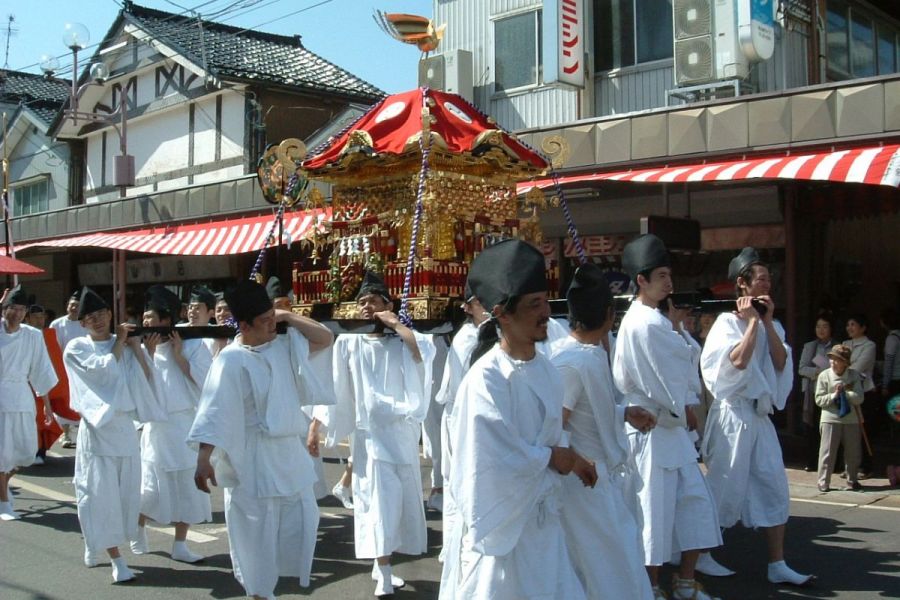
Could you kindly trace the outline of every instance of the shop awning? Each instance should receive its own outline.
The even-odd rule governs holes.
[[[678,165],[620,171],[565,175],[559,177],[560,184],[566,186],[597,181],[615,181],[639,183],[658,183],[711,182],[762,179],[784,179],[857,183],[900,187],[900,145],[894,144],[822,152],[759,157],[749,157],[744,159],[710,163]],[[553,188],[553,180],[548,178],[534,181],[518,183],[517,190],[521,195],[535,187],[542,189]]]
[[[59,247],[63,248],[94,247],[157,254],[212,256],[238,254],[262,249],[274,221],[274,215],[268,214],[262,216],[239,218],[196,224],[178,225],[120,232],[106,232],[26,243],[16,246],[17,252],[30,248],[41,247]],[[314,226],[329,218],[330,211],[315,210],[286,212],[284,216],[283,233],[293,242],[297,242],[312,232]]]

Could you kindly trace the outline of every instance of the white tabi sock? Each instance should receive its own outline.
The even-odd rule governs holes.
[[[401,588],[405,586],[405,580],[393,574],[392,573],[391,578],[392,587],[397,588]],[[373,561],[372,580],[377,581],[381,576],[381,574],[377,560]]]
[[[128,567],[123,557],[112,559],[112,578],[115,583],[119,583],[129,581],[135,579],[135,575]]]
[[[712,596],[707,593],[700,584],[693,579],[682,579],[676,575],[673,578],[672,598],[676,600],[721,600]]]
[[[768,564],[768,572],[767,577],[769,582],[774,583],[787,583],[793,585],[801,586],[809,582],[814,577],[811,575],[806,575],[798,573],[789,567],[784,560],[780,561],[774,562]]]
[[[11,500],[7,502],[0,502],[0,520],[5,521],[9,521],[16,520],[20,519],[20,514],[13,509]]]
[[[133,554],[140,555],[149,553],[149,547],[147,535],[145,527],[141,526],[138,529],[137,539],[130,541],[130,547]]]
[[[203,556],[192,552],[187,546],[186,541],[175,541],[173,544],[173,548],[171,554],[172,559],[182,562],[189,563],[196,563],[203,560]]]
[[[394,590],[392,583],[392,569],[390,564],[382,565],[376,563],[378,572],[378,576],[376,579],[376,585],[374,593],[375,596],[383,596],[393,594]]]

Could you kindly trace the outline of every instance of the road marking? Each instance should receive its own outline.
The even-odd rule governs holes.
[[[51,500],[72,504],[76,503],[74,496],[56,491],[20,478],[15,478],[15,485],[22,489]],[[198,543],[206,543],[215,541],[219,538],[192,530],[189,530],[187,536],[188,540]],[[146,525],[150,529],[174,537],[174,527],[168,526],[164,526]]]
[[[803,503],[807,503],[816,504],[837,506],[848,507],[859,507],[862,505],[855,503],[848,503],[832,501],[818,500],[814,499],[798,498],[791,498],[791,501]]]
[[[860,506],[860,508],[872,509],[877,510],[891,511],[900,512],[900,507],[881,506],[876,504],[868,504]]]

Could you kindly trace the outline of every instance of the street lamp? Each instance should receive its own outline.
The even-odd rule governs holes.
[[[127,105],[124,88],[120,95],[118,103],[114,111],[110,113],[87,112],[78,110],[78,100],[86,88],[95,85],[104,85],[110,76],[109,68],[102,62],[93,63],[89,70],[89,80],[82,85],[78,86],[78,53],[87,47],[90,40],[90,34],[84,25],[77,23],[66,23],[62,38],[63,44],[72,51],[73,74],[70,86],[69,108],[64,110],[64,117],[70,119],[73,125],[78,125],[79,119],[90,122],[110,124],[117,131],[120,141],[120,155],[114,158],[114,184],[119,187],[120,197],[125,197],[127,187],[134,185],[134,157],[127,154]],[[41,60],[40,67],[46,77],[51,80],[59,69],[60,65],[56,57],[46,55]]]

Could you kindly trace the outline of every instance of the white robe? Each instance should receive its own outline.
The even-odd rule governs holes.
[[[571,557],[589,598],[620,598],[653,599],[650,582],[645,569],[637,491],[640,483],[625,433],[624,406],[616,405],[614,387],[607,353],[602,346],[582,344],[570,336],[553,344],[551,362],[559,369],[564,385],[563,407],[572,411],[566,428],[570,433],[570,445],[584,457],[595,462],[599,477],[595,488],[586,487],[574,476],[564,477],[562,499],[562,520]]]
[[[140,506],[140,487],[141,483],[139,439],[134,423],[166,420],[166,414],[155,392],[153,380],[148,380],[131,347],[125,347],[119,360],[112,353],[115,337],[105,341],[94,341],[88,335],[71,340],[63,354],[64,362],[69,378],[71,406],[82,415],[82,425],[78,431],[74,478],[79,522],[87,548],[96,553],[136,539]],[[150,358],[145,355],[145,360],[150,364]]]
[[[209,495],[197,489],[193,479],[197,458],[197,450],[189,446],[186,440],[194,419],[202,385],[210,368],[212,357],[203,339],[183,341],[182,355],[189,364],[190,378],[185,375],[175,360],[172,344],[168,342],[159,344],[153,355],[157,392],[167,413],[166,421],[148,423],[143,429],[141,437],[142,480],[141,493],[141,512],[157,523],[185,523],[194,524],[212,520]]]
[[[73,339],[87,335],[89,333],[87,329],[82,326],[81,321],[69,319],[67,314],[52,321],[49,326],[56,331],[57,336],[57,340],[60,346],[61,351],[64,351],[69,342]]]
[[[464,533],[460,550],[456,598],[504,600],[539,599],[578,600],[586,597],[569,558],[559,514],[559,498],[562,476],[549,467],[552,446],[559,445],[563,437],[559,374],[539,351],[531,361],[513,360],[497,344],[468,371],[457,394],[454,409],[456,424],[452,433],[453,461],[451,482]]]
[[[432,460],[431,479],[431,488],[442,488],[444,484],[443,471],[442,430],[443,416],[445,405],[436,401],[436,397],[440,390],[440,386],[443,379],[443,373],[449,351],[448,344],[443,336],[432,336],[435,350],[432,367],[431,392],[431,400],[427,414],[422,426],[422,443],[424,457]]]
[[[643,540],[646,565],[660,565],[669,560],[673,551],[713,548],[722,543],[711,495],[697,464],[697,452],[686,429],[685,406],[696,402],[700,389],[698,370],[700,347],[687,333],[675,331],[670,320],[659,311],[634,300],[623,318],[616,340],[613,368],[613,377],[626,405],[640,406],[657,416],[657,426],[646,435],[626,424],[627,435],[643,482],[639,495],[643,517]]]
[[[356,558],[376,558],[396,552],[415,555],[427,552],[427,539],[418,451],[420,427],[427,414],[430,401],[431,371],[435,350],[430,337],[414,332],[422,362],[416,362],[411,351],[399,336],[340,335],[335,342],[333,366],[334,390],[339,404],[349,405],[354,416],[353,453],[354,542]],[[337,431],[338,439],[350,433]]]
[[[478,327],[467,321],[454,336],[444,366],[440,388],[435,397],[435,402],[444,406],[441,425],[442,465],[443,476],[445,481],[442,517],[442,531],[443,543],[439,559],[442,563],[442,570],[439,600],[455,600],[459,551],[462,533],[450,475],[453,457],[450,442],[454,419],[453,415],[455,395],[469,366],[470,358],[477,344]]]
[[[716,501],[720,523],[724,527],[731,527],[740,519],[746,527],[770,527],[786,523],[789,513],[789,489],[779,441],[769,414],[783,409],[793,384],[792,357],[791,349],[784,341],[784,330],[777,320],[774,325],[787,355],[785,369],[776,372],[769,353],[768,336],[760,322],[750,365],[741,371],[731,363],[730,353],[742,338],[748,323],[731,313],[723,313],[717,319],[706,338],[701,361],[702,376],[714,399],[707,418],[703,448],[704,461],[708,468],[707,479]]]
[[[14,333],[8,333],[5,319],[0,326],[0,472],[9,472],[16,468],[31,465],[38,449],[37,430],[35,422],[36,407],[34,394],[44,396],[59,382],[49,357],[43,336],[39,330],[24,324]]]
[[[188,438],[191,443],[215,445],[212,457],[218,483],[225,488],[225,514],[234,573],[248,595],[272,596],[279,576],[298,577],[301,586],[309,586],[319,515],[313,492],[316,476],[310,455],[306,449],[307,419],[301,408],[313,402],[329,402],[332,398],[310,364],[308,340],[290,327],[287,334],[253,348],[235,342],[223,349],[211,366],[202,391],[199,408]]]

